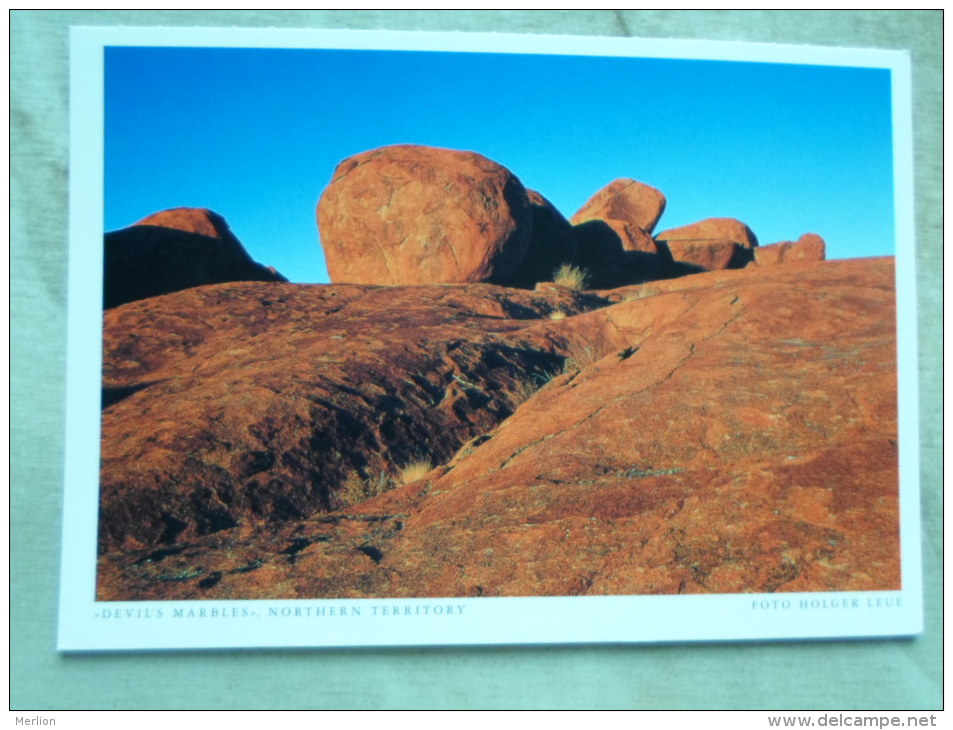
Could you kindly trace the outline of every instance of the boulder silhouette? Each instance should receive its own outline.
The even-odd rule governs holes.
[[[556,269],[563,264],[575,262],[578,252],[578,242],[573,227],[548,199],[536,191],[527,190],[532,216],[532,229],[523,262],[510,281],[510,285],[525,288],[532,288],[536,283],[551,280]]]
[[[201,285],[234,281],[287,281],[282,275],[253,261],[221,216],[207,209],[179,208],[156,213],[127,228],[104,234],[104,308],[108,309],[128,302],[157,296]]]

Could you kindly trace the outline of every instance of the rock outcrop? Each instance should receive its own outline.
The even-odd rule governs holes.
[[[788,241],[757,247],[754,251],[754,264],[758,266],[773,265],[784,263],[806,263],[822,261],[826,259],[826,245],[823,239],[816,234],[808,233],[801,236],[796,242]]]
[[[664,211],[666,203],[665,196],[655,188],[632,179],[624,178],[613,181],[593,195],[571,218],[571,222],[576,225],[593,220],[610,220],[619,221],[637,227],[650,234]]]
[[[194,538],[230,527],[279,523],[344,506],[349,498],[341,492],[348,480],[379,486],[397,478],[402,467],[420,460],[445,461],[466,441],[489,430],[512,413],[520,400],[563,365],[559,337],[522,337],[526,325],[558,311],[567,315],[607,303],[603,299],[565,291],[541,294],[485,286],[468,288],[401,288],[245,283],[197,288],[115,308],[105,316],[102,475],[101,548],[156,546]]]
[[[583,296],[560,290],[531,293],[484,286],[398,289],[227,283],[122,306],[106,315],[106,384],[114,398],[104,412],[103,540],[98,587],[99,600],[646,594],[886,590],[899,588],[895,319],[892,259],[872,259],[713,272]],[[381,470],[392,479],[407,461],[427,459],[433,469],[375,497]]]
[[[746,224],[733,218],[710,218],[696,223],[663,231],[655,235],[656,244],[668,253],[675,265],[674,273],[679,274],[744,267],[754,258],[753,250],[758,244],[756,236]]]
[[[104,307],[108,309],[128,302],[145,299],[201,285],[238,281],[286,281],[280,274],[253,261],[221,216],[207,209],[177,208],[153,214],[130,227],[105,234],[104,241]]]
[[[174,229],[229,241],[234,244],[241,245],[222,216],[208,209],[200,208],[179,207],[156,212],[140,220],[132,225],[139,226],[155,226]]]
[[[366,152],[341,162],[317,207],[320,234],[334,285],[295,285],[251,260],[221,217],[200,208],[163,211],[106,237],[98,600],[535,596],[894,590],[900,586],[894,278],[892,258],[824,262],[824,241],[814,234],[762,248],[744,222],[720,217],[651,235],[666,203],[661,192],[631,179],[615,180],[568,221],[541,193],[526,190],[511,171],[473,152],[403,145]],[[562,263],[584,269],[590,283],[585,294],[547,281]]]
[[[486,282],[508,284],[524,261],[533,225],[533,214],[527,192],[516,176],[500,165],[476,153],[413,145],[399,145],[367,151],[340,162],[317,207],[317,222],[329,272],[332,282],[391,285]]]
[[[522,288],[533,288],[536,283],[550,280],[555,270],[563,264],[577,260],[579,243],[573,227],[547,198],[535,191],[527,190],[533,220],[531,232],[523,262],[507,284]]]
[[[457,283],[486,283],[529,289],[552,278],[554,270],[564,264],[584,269],[593,288],[609,288],[707,271],[742,268],[754,260],[758,239],[748,226],[733,218],[711,218],[651,235],[667,204],[661,191],[630,178],[616,179],[594,194],[568,221],[540,192],[525,190],[514,174],[502,166],[475,153],[414,145],[398,145],[368,151],[347,159],[338,166],[317,207],[318,226],[331,281],[394,286]],[[786,243],[761,255],[762,264],[824,259],[822,240]]]

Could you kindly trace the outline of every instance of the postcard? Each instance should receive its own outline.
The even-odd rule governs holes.
[[[560,36],[248,29],[77,27],[71,33],[69,368],[59,644],[60,651],[737,641],[911,636],[922,631],[910,62],[905,52],[713,42]]]

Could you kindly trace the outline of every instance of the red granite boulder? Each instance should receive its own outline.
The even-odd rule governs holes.
[[[571,218],[573,225],[592,220],[617,220],[640,228],[647,233],[651,233],[665,209],[666,201],[665,196],[655,188],[632,179],[624,178],[613,181],[593,195]]]
[[[808,233],[801,236],[796,242],[788,241],[758,247],[754,251],[754,264],[758,266],[772,265],[783,263],[805,263],[816,262],[825,260],[826,254],[826,246],[824,241],[818,234]]]
[[[658,250],[654,239],[644,230],[638,226],[622,220],[612,219],[604,219],[605,224],[618,236],[623,251],[636,251],[646,253],[656,254]]]
[[[533,214],[525,188],[511,171],[477,153],[414,145],[398,145],[367,151],[340,162],[317,207],[318,228],[332,282],[390,285],[408,285],[442,283],[509,283],[523,262],[532,232]]]
[[[222,216],[208,209],[202,208],[179,207],[156,212],[133,224],[137,226],[159,226],[231,241],[238,244],[238,240],[234,235],[226,221]]]
[[[654,236],[659,249],[671,257],[673,273],[678,274],[704,271],[743,268],[753,259],[753,248],[758,245],[756,236],[746,224],[734,218],[709,218],[696,223],[662,231]]]
[[[730,241],[747,248],[752,248],[758,245],[756,236],[746,224],[734,218],[709,218],[695,223],[670,229],[655,234],[655,240],[674,241]]]

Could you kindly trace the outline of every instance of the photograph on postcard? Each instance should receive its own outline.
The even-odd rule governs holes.
[[[545,598],[746,596],[744,606],[779,604],[863,611],[871,595],[883,611],[897,606],[908,581],[901,564],[901,442],[898,420],[897,257],[912,256],[912,238],[899,242],[895,115],[896,68],[816,62],[805,50],[802,63],[654,55],[360,47],[262,47],[170,43],[102,44],[102,206],[101,411],[98,415],[95,605],[109,617],[111,605],[229,605],[301,601],[338,610],[410,598],[470,608],[495,598]]]

